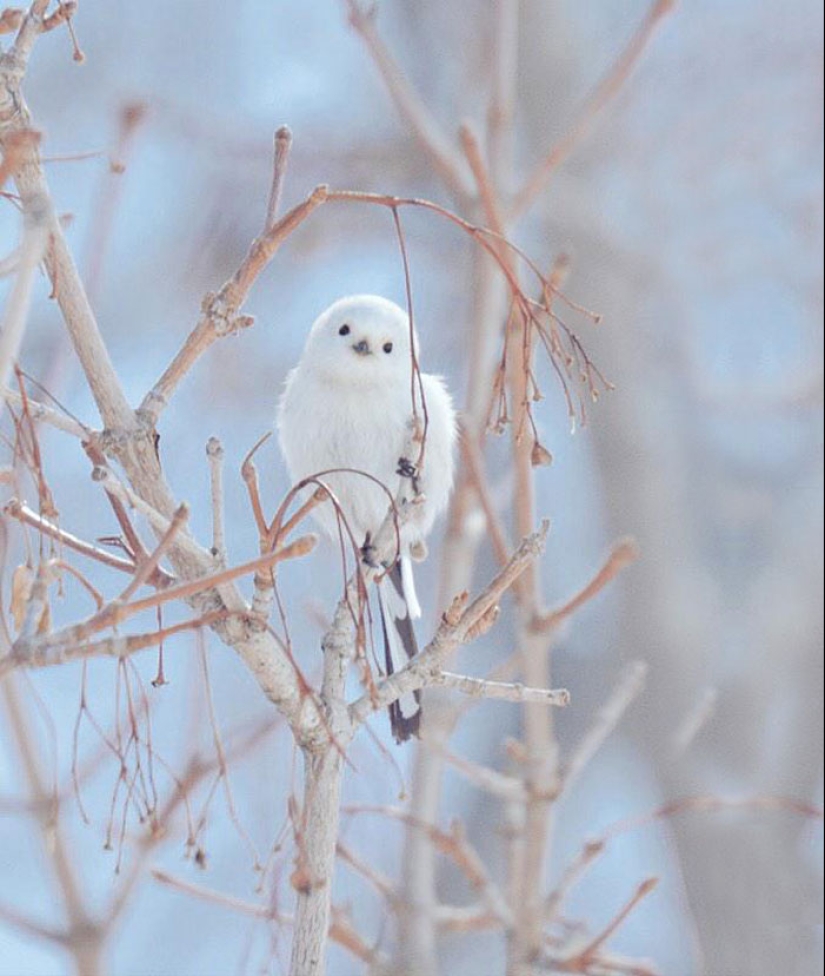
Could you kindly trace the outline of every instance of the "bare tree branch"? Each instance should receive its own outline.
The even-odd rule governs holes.
[[[254,282],[289,235],[320,205],[327,199],[327,187],[319,186],[302,202],[265,230],[252,244],[246,256],[236,272],[223,286],[218,293],[205,295],[202,305],[202,317],[172,362],[144,399],[137,413],[154,425],[180,382],[204,352],[218,339],[232,334],[251,325],[252,318],[238,314]]]
[[[67,934],[63,931],[47,925],[22,913],[13,906],[0,903],[0,921],[18,930],[25,935],[31,936],[38,940],[42,940],[63,946],[67,940]]]
[[[646,683],[647,665],[640,660],[629,665],[612,694],[598,712],[593,724],[577,746],[564,766],[563,773],[565,788],[569,789],[596,753],[610,736],[629,707],[642,691]]]
[[[24,13],[21,9],[8,7],[0,12],[0,34],[7,34],[18,30],[23,21]]]
[[[590,129],[597,116],[620,90],[640,58],[659,23],[675,6],[675,0],[655,0],[645,18],[617,60],[596,87],[573,126],[536,167],[514,199],[510,215],[513,220],[519,218],[538,197],[546,187],[554,172],[578,145]]]
[[[54,888],[65,912],[67,926],[61,937],[64,945],[72,954],[79,972],[93,976],[101,972],[101,933],[93,919],[70,847],[59,824],[54,822],[53,796],[48,785],[15,677],[0,675],[0,692],[8,719],[13,741],[17,749],[28,786],[29,795],[37,810],[41,811],[38,819],[44,846],[53,875]],[[23,919],[18,912],[15,920],[18,926]]]
[[[361,723],[370,713],[385,707],[405,694],[413,692],[438,680],[443,664],[453,651],[472,637],[472,631],[496,605],[504,594],[542,551],[550,523],[545,521],[539,531],[526,537],[505,566],[469,606],[467,593],[456,597],[452,606],[445,614],[433,640],[406,667],[377,683],[373,692],[364,695],[350,706],[350,714],[355,723]]]
[[[47,406],[42,403],[26,397],[26,406],[33,421],[41,421],[48,424],[54,428],[70,434],[82,440],[90,436],[90,430],[74,419],[59,411]],[[0,397],[7,403],[22,407],[23,399],[19,392],[7,387],[5,390],[0,390]]]
[[[279,210],[292,142],[292,133],[288,126],[282,126],[276,132],[274,138],[274,151],[273,176],[267,208],[265,230],[269,230],[274,225]]]
[[[345,0],[349,13],[350,24],[362,39],[379,71],[396,108],[401,118],[414,135],[421,148],[426,152],[439,176],[457,199],[466,198],[472,191],[472,184],[459,156],[394,59],[375,28],[375,8],[366,11],[361,5],[361,0]]]
[[[216,437],[211,437],[208,442],[206,449],[210,470],[210,474],[212,509],[212,551],[219,563],[225,564],[227,556],[225,533],[224,493],[223,488],[223,464],[224,450],[222,445]]]
[[[600,949],[618,929],[632,912],[658,885],[660,879],[652,877],[647,879],[640,884],[634,894],[606,927],[579,952],[566,962],[566,971],[585,972],[588,965],[596,956]]]
[[[505,683],[490,681],[443,671],[431,679],[432,684],[453,689],[471,697],[483,699],[495,699],[513,702],[529,702],[542,703],[558,707],[566,707],[570,702],[570,693],[565,689],[541,689],[526,687],[518,683]]]
[[[462,776],[469,782],[488,793],[506,801],[522,804],[526,801],[527,795],[525,787],[521,779],[516,776],[501,773],[487,766],[476,763],[456,754],[443,749],[442,754],[449,764]]]
[[[113,554],[84,541],[61,529],[32,510],[27,505],[13,498],[3,507],[3,514],[16,519],[34,528],[41,533],[82,554],[105,565],[131,574],[136,570],[136,564],[132,561]],[[167,577],[167,582],[171,582],[171,577]]]
[[[535,630],[552,630],[572,615],[583,605],[591,600],[623,570],[634,563],[639,557],[639,550],[634,539],[624,538],[614,544],[605,562],[591,581],[578,593],[557,609],[538,615],[534,620],[532,625]]]
[[[216,572],[202,579],[192,580],[164,588],[152,595],[125,603],[122,597],[112,601],[88,620],[39,637],[22,633],[13,646],[11,654],[0,660],[0,669],[23,665],[30,667],[51,666],[70,656],[89,656],[89,647],[83,646],[92,634],[116,625],[134,615],[178,599],[187,599],[208,590],[286,559],[306,555],[315,546],[316,536],[307,536],[289,545],[246,563]],[[132,651],[147,645],[137,642],[131,645]],[[128,594],[132,584],[123,592]],[[225,611],[215,611],[219,615]]]
[[[0,328],[0,396],[7,387],[13,366],[16,362],[27,320],[35,274],[42,258],[48,239],[47,216],[47,207],[41,198],[35,196],[25,201],[23,239],[17,263],[15,281],[8,299]]]

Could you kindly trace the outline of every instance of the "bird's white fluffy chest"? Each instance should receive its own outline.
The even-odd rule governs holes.
[[[409,393],[397,385],[334,383],[298,366],[290,375],[279,408],[279,430],[282,447],[293,482],[335,468],[355,469],[323,476],[323,480],[337,498],[359,545],[367,533],[376,534],[399,487],[398,463],[407,442],[411,406]],[[337,523],[333,505],[324,505],[314,513],[321,524],[330,534],[337,537]],[[362,475],[359,471],[376,478],[387,490]]]

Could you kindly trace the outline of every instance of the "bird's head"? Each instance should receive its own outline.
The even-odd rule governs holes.
[[[312,326],[302,361],[303,365],[330,381],[358,385],[369,385],[409,381],[411,367],[409,319],[405,311],[393,302],[378,296],[360,295],[340,299],[324,311]]]

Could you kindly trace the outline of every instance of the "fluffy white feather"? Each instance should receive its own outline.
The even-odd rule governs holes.
[[[315,321],[300,361],[290,373],[279,405],[277,426],[282,451],[293,481],[333,468],[347,467],[373,475],[387,490],[356,473],[337,473],[323,478],[337,497],[359,541],[378,530],[399,487],[398,463],[407,445],[412,414],[410,335],[407,313],[391,301],[375,296],[354,296],[337,301]],[[425,464],[421,484],[426,501],[416,509],[416,517],[403,529],[406,547],[427,536],[437,515],[446,507],[452,485],[455,418],[450,397],[441,378],[428,374],[421,374],[428,417]],[[332,537],[337,538],[337,526],[333,508],[327,504],[316,510],[316,520]],[[355,351],[360,343],[366,343],[366,352]]]
[[[341,299],[324,311],[312,326],[299,364],[290,372],[278,409],[277,426],[281,448],[293,482],[335,468],[353,469],[322,476],[324,481],[335,495],[359,544],[378,531],[400,486],[399,461],[407,448],[413,415],[411,341],[408,316],[399,306],[379,296],[363,295]],[[402,560],[400,575],[405,601],[406,634],[412,633],[408,620],[421,614],[413,583],[410,548],[424,539],[448,501],[453,479],[453,451],[456,429],[454,412],[447,388],[439,377],[423,373],[421,377],[428,418],[425,460],[419,484],[425,499],[402,529]],[[320,527],[335,540],[339,534],[333,506],[327,503],[315,509],[313,514]]]

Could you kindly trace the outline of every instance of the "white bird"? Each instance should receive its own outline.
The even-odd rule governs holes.
[[[387,516],[401,484],[403,461],[415,463],[417,458],[402,458],[409,442],[413,419],[413,369],[410,322],[405,311],[389,300],[369,294],[342,298],[322,313],[312,326],[299,364],[289,373],[279,404],[277,422],[280,446],[293,482],[332,469],[349,468],[322,477],[335,496],[359,544],[373,539]],[[456,421],[450,396],[440,376],[420,373],[427,420],[424,461],[418,486],[423,496],[402,528],[400,558],[389,568],[378,590],[384,636],[386,667],[389,674],[402,668],[418,651],[411,621],[422,614],[414,588],[411,557],[424,551],[423,542],[439,513],[446,507],[452,485]],[[420,704],[418,693],[403,696],[389,708],[393,735],[400,742],[419,732]],[[332,540],[339,539],[338,519],[329,500],[313,509],[313,517]],[[418,416],[423,412],[418,392]],[[380,485],[359,473],[372,476]]]

